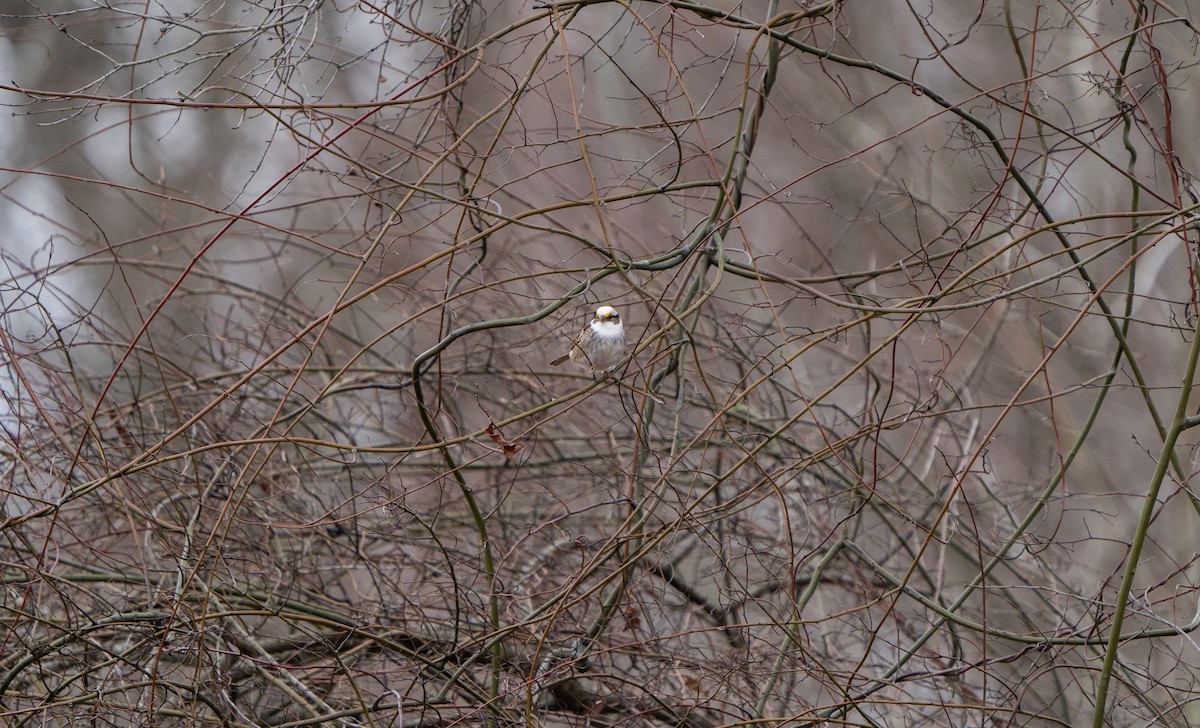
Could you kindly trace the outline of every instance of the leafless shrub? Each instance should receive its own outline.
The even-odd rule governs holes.
[[[31,0],[0,9],[7,58],[2,311],[0,713],[8,725],[601,725],[1124,726],[1196,724],[1198,594],[1193,387],[1198,355],[1192,168],[1197,36],[1186,3],[582,3],[375,2],[66,4]],[[631,349],[610,377],[548,366],[602,302],[621,310]]]

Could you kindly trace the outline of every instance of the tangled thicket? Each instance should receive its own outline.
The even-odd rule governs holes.
[[[0,8],[5,75],[0,302],[0,714],[7,725],[590,725],[1132,726],[1200,724],[1200,618],[1194,385],[1200,325],[1193,247],[1197,34],[1187,2],[796,3],[586,2],[331,0],[63,4],[34,0]],[[620,308],[632,347],[610,378],[548,365],[602,301]]]

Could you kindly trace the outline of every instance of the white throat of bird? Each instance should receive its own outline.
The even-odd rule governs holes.
[[[607,339],[616,338],[622,335],[623,331],[623,325],[621,321],[617,321],[593,320],[590,324],[592,330],[600,337]]]

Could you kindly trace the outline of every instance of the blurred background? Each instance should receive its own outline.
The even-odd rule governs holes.
[[[1188,1],[1095,3],[605,2],[503,0],[90,3],[30,0],[0,8],[0,563],[0,714],[9,725],[367,726],[566,725],[1142,726],[1199,724],[1200,502],[1196,495],[1196,263],[1197,11]],[[630,354],[608,377],[550,365],[602,303],[622,312]]]

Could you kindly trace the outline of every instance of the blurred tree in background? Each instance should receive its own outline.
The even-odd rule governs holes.
[[[228,2],[24,0],[0,7],[2,133],[0,207],[0,715],[6,725],[493,726],[1127,726],[1200,724],[1200,499],[1194,491],[1200,399],[1189,403],[1200,347],[1194,223],[1200,91],[1196,0],[1088,2],[628,2],[509,0]],[[632,347],[610,378],[548,366],[602,302],[620,309]]]

